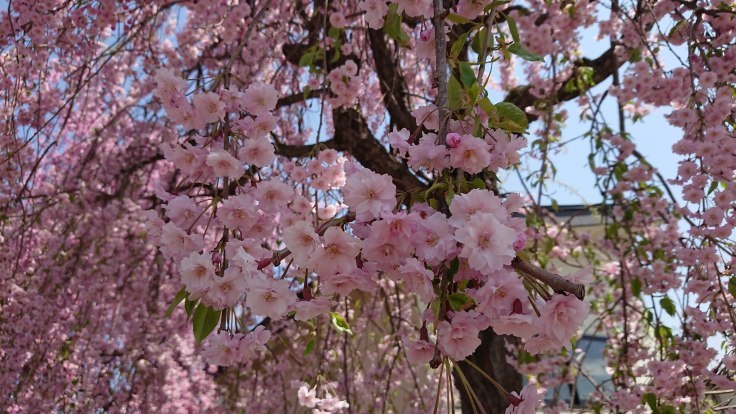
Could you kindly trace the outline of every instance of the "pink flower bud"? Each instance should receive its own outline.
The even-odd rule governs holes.
[[[525,233],[521,232],[516,234],[516,238],[513,244],[513,248],[516,250],[522,250],[525,245],[527,237],[526,237]]]
[[[420,40],[425,41],[425,42],[430,40],[431,36],[431,31],[429,30],[422,30],[420,34]]]
[[[446,136],[446,141],[447,145],[451,148],[457,148],[459,145],[462,139],[461,135],[457,133],[448,133]]]

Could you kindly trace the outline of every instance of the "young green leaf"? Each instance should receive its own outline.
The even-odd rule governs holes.
[[[454,60],[458,57],[464,46],[470,33],[471,32],[466,32],[459,36],[457,40],[453,43],[451,47],[449,56],[450,60]]]
[[[543,57],[525,48],[519,43],[513,43],[508,47],[508,51],[520,57],[525,60],[530,61],[544,61]]]
[[[497,116],[497,112],[495,107],[490,101],[487,97],[484,97],[479,100],[478,99],[477,105],[492,119],[496,118]]]
[[[481,49],[485,44],[486,42],[487,31],[486,28],[482,28],[473,38],[470,45],[472,50],[477,54],[480,55]],[[491,47],[493,46],[493,36],[490,40],[488,46]]]
[[[451,75],[448,81],[448,103],[451,110],[455,110],[457,109],[464,108],[467,101],[467,94],[460,83],[455,77]]]
[[[510,16],[506,15],[506,19],[509,29],[511,36],[515,43],[521,43],[520,41],[520,37],[518,32],[518,28],[514,19]]]
[[[469,297],[466,294],[459,292],[448,295],[448,301],[453,310],[457,311],[466,309],[473,305],[474,301]]]
[[[206,338],[216,327],[219,321],[221,312],[201,303],[200,303],[194,311],[193,322],[193,331],[196,341],[200,342]]]
[[[636,297],[640,296],[641,292],[642,284],[640,279],[632,279],[631,281],[632,295]]]
[[[306,346],[303,352],[303,355],[306,356],[310,355],[314,350],[315,346],[316,343],[314,338],[311,338],[306,345]]]
[[[187,316],[187,321],[192,317],[193,313],[194,310],[199,301],[198,299],[196,300],[191,300],[187,297],[185,300],[185,309]]]
[[[352,332],[348,323],[343,316],[335,312],[330,312],[330,318],[333,325],[338,331],[347,333],[352,335]]]
[[[674,302],[668,297],[665,297],[660,300],[660,304],[665,311],[671,316],[675,316],[676,310]]]
[[[528,121],[525,112],[512,103],[506,102],[501,102],[495,105],[497,111],[497,115],[501,118],[500,126],[508,126],[514,129],[508,129],[512,132],[524,132],[528,126]],[[504,123],[504,120],[511,121],[511,123]]]
[[[469,63],[465,62],[459,62],[460,75],[462,83],[466,88],[470,88],[476,81],[476,75]]]
[[[177,293],[169,306],[166,311],[164,315],[164,317],[168,317],[172,314],[174,310],[178,305],[180,303],[185,299],[188,298],[188,292],[184,289],[186,288],[181,288]]]
[[[736,276],[733,276],[729,279],[728,284],[728,290],[732,297],[736,298]]]
[[[446,19],[458,24],[465,24],[474,23],[469,19],[463,16],[453,13],[449,13],[446,18]]]

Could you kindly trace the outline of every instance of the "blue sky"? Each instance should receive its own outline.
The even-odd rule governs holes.
[[[588,165],[589,140],[584,138],[575,140],[565,145],[563,149],[551,153],[550,158],[557,169],[556,179],[552,182],[548,182],[548,192],[560,205],[571,204],[594,204],[602,201],[602,197],[594,185],[595,179]],[[664,117],[671,110],[668,108],[654,109],[647,117],[635,123],[628,119],[625,126],[639,152],[667,179],[675,177],[680,156],[672,153],[671,146],[682,137],[682,131],[670,125]],[[573,102],[568,102],[563,107],[568,112],[568,119],[559,140],[563,142],[579,136],[588,130],[589,122],[580,120],[578,106]],[[583,56],[594,58],[609,48],[608,39],[597,40],[598,29],[594,26],[581,31],[582,37],[581,47]],[[514,170],[500,174],[503,190],[510,192],[525,192]],[[615,130],[617,123],[617,110],[614,98],[607,97],[601,113]],[[674,69],[677,60],[671,51],[662,48],[659,55],[665,69]],[[591,90],[594,95],[600,95],[611,86],[612,82],[610,78]],[[501,100],[503,95],[496,91],[489,91],[494,102]],[[675,47],[674,52],[681,56],[687,52],[681,47]],[[517,76],[522,84],[524,80],[523,72],[517,70]],[[680,194],[679,188],[671,188],[678,199]],[[538,169],[539,162],[526,166]],[[530,131],[538,128],[538,124],[531,124]],[[548,198],[541,203],[549,204],[551,199]],[[668,27],[666,22],[661,27],[666,31]],[[609,11],[601,10],[602,17]]]

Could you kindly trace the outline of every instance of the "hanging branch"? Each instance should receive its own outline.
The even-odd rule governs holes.
[[[585,296],[585,286],[581,284],[576,284],[559,275],[540,268],[529,263],[517,257],[512,262],[512,266],[518,271],[523,273],[540,281],[551,287],[556,292],[564,292],[572,294],[580,300],[583,300]]]
[[[438,108],[439,124],[438,138],[440,143],[444,143],[446,135],[446,127],[448,119],[447,106],[448,108],[448,96],[447,55],[447,48],[444,27],[444,23],[445,11],[441,0],[434,0],[434,13],[432,21],[435,29],[436,65],[435,69],[438,92],[436,103]]]

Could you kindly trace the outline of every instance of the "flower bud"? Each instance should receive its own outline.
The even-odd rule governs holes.
[[[459,145],[462,139],[461,135],[457,133],[448,133],[446,136],[446,141],[447,145],[451,148],[457,148]]]

